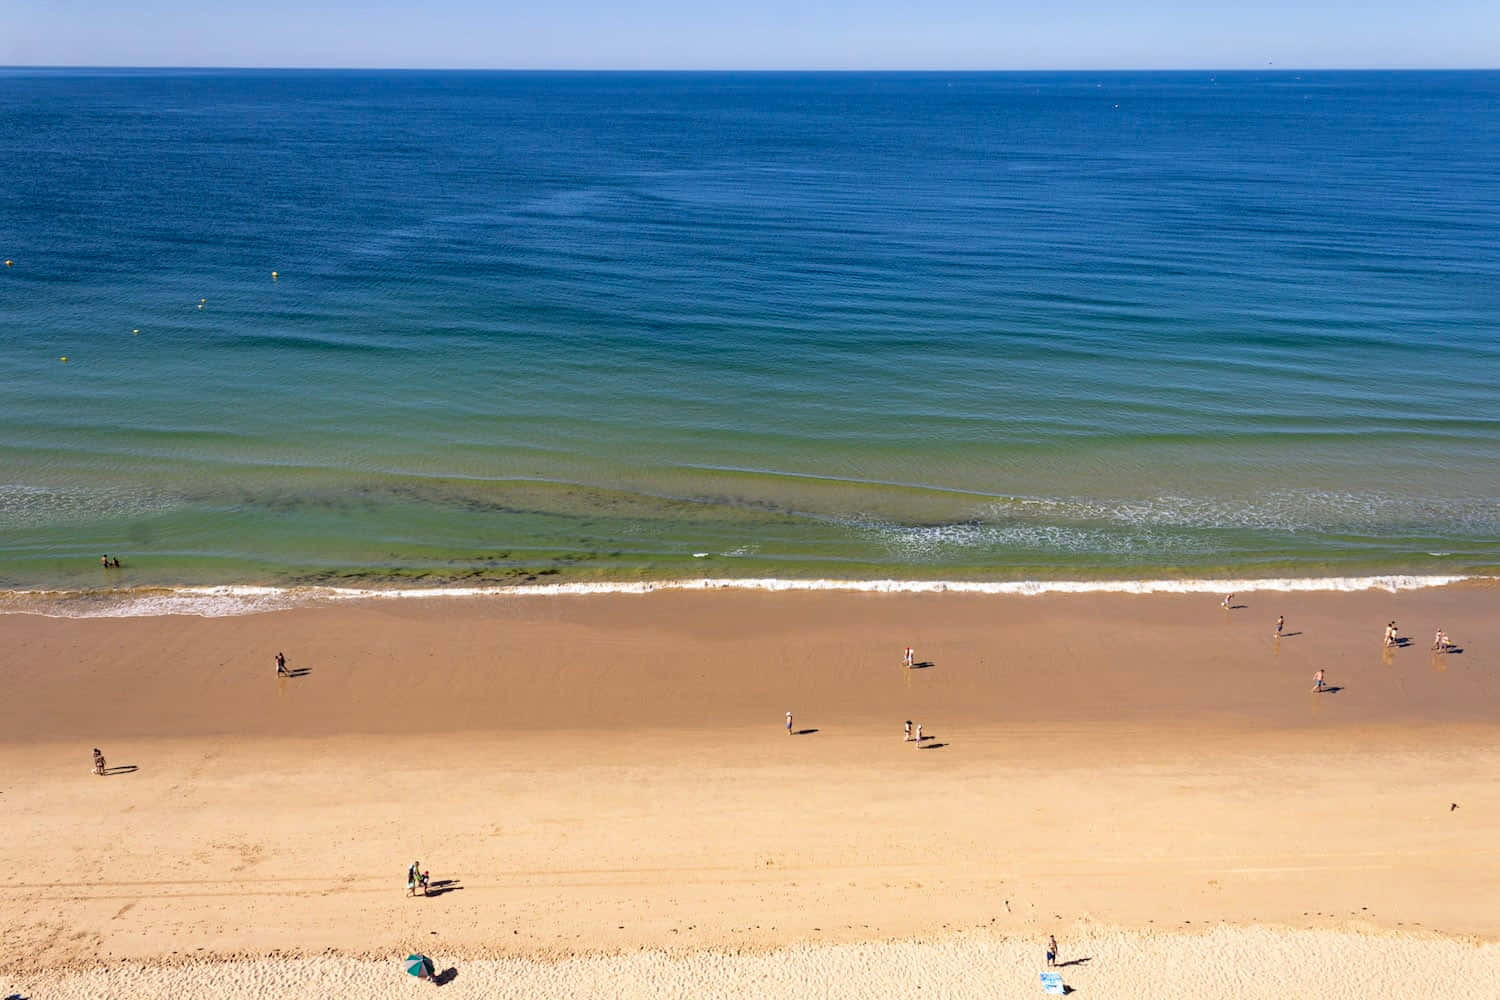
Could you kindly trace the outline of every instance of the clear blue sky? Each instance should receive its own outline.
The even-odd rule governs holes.
[[[1500,0],[1308,0],[1112,2],[1105,0],[752,0],[734,5],[688,0],[436,0],[352,3],[345,0],[5,0],[0,5],[0,65],[663,69],[870,69],[1245,68],[1490,67],[1500,64]]]

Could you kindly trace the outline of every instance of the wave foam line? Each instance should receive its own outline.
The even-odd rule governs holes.
[[[899,580],[695,579],[640,582],[563,583],[497,587],[369,588],[245,586],[200,586],[79,591],[16,590],[0,592],[0,614],[17,613],[67,618],[115,618],[181,615],[220,617],[270,612],[305,606],[353,601],[404,599],[506,598],[600,595],[640,595],[663,591],[726,590],[778,592],[811,591],[930,594],[939,593],[1030,596],[1049,594],[1118,593],[1130,594],[1201,593],[1405,591],[1445,586],[1470,581],[1494,581],[1495,577],[1386,575],[1382,576],[1258,579],[946,581]]]

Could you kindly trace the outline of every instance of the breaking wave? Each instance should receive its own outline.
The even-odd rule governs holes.
[[[455,599],[523,599],[541,597],[604,595],[641,595],[664,591],[732,590],[773,592],[828,591],[856,593],[940,593],[1025,596],[1092,593],[1165,594],[1284,592],[1349,592],[1373,590],[1396,592],[1446,586],[1469,581],[1495,581],[1494,577],[1385,575],[1352,577],[1219,579],[959,581],[792,579],[693,579],[646,582],[606,582],[539,584],[506,587],[350,588],[311,586],[204,586],[100,590],[16,590],[0,592],[0,614],[28,614],[67,618],[116,618],[179,615],[221,617],[272,612],[301,607],[364,601]]]

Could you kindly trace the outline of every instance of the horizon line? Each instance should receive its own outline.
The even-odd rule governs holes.
[[[312,72],[490,73],[595,74],[786,74],[871,75],[952,74],[977,75],[1064,73],[1305,73],[1419,72],[1464,73],[1500,71],[1500,66],[1276,66],[1119,66],[1115,67],[939,68],[712,67],[534,67],[329,65],[325,66],[207,64],[133,65],[24,63],[20,64],[0,64],[0,72],[19,70],[194,71]]]

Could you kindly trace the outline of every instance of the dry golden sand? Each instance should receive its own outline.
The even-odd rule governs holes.
[[[1409,593],[1241,595],[1248,608],[1226,613],[1209,597],[669,593],[640,596],[393,602],[222,619],[63,620],[7,615],[0,729],[0,865],[13,874],[0,906],[6,953],[0,986],[34,996],[403,995],[432,988],[401,976],[390,957],[421,949],[458,971],[443,995],[954,996],[1036,993],[1041,939],[1059,933],[1070,984],[1095,996],[1500,996],[1500,808],[1491,789],[1500,758],[1494,588],[1472,585]],[[1424,641],[1383,653],[1380,630],[1394,616],[1408,628],[1445,626],[1465,652],[1436,657]],[[404,897],[404,870],[418,858],[449,891],[425,899]],[[137,770],[100,779],[88,774],[90,746]],[[306,676],[278,682],[270,656],[280,647]],[[929,749],[901,741],[903,719],[925,722]],[[898,663],[907,642],[933,667],[907,672]],[[787,708],[810,733],[788,738],[780,728]],[[1339,692],[1307,691],[1319,666]],[[1293,636],[1270,638],[1278,612]]]

